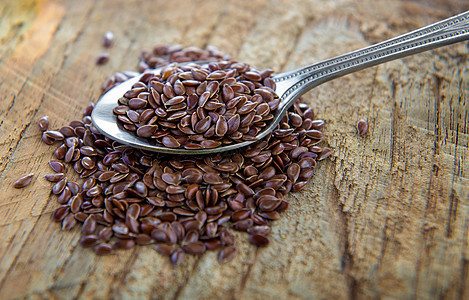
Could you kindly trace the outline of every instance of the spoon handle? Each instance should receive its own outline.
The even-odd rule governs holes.
[[[469,10],[463,13],[402,35],[364,48],[292,71],[278,74],[273,78],[276,83],[276,93],[284,99],[278,108],[286,108],[299,96],[311,89],[323,83],[338,77],[373,66],[417,53],[429,50],[469,39]]]

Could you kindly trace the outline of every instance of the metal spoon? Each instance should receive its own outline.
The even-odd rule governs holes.
[[[272,77],[276,84],[275,92],[280,96],[281,102],[271,123],[255,136],[260,140],[274,130],[289,108],[300,95],[323,83],[338,77],[373,66],[417,53],[448,45],[469,39],[469,11],[458,15],[374,45],[292,71],[276,74]],[[231,150],[246,146],[257,141],[247,141],[211,149],[203,149],[193,150],[168,148],[139,137],[132,133],[120,128],[117,124],[113,109],[117,104],[117,100],[139,80],[141,76],[136,76],[111,89],[99,99],[92,112],[92,120],[95,127],[105,135],[114,140],[134,147],[157,152],[173,154],[190,154],[188,155],[214,153]],[[153,72],[159,72],[156,68]]]

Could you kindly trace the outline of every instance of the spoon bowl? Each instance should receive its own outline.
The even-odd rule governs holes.
[[[256,140],[237,143],[210,149],[197,149],[169,148],[148,139],[139,137],[119,126],[112,110],[118,105],[118,99],[138,81],[142,75],[133,77],[109,90],[99,99],[94,108],[91,117],[95,127],[106,136],[123,144],[146,150],[170,154],[181,154],[190,155],[207,154],[228,151],[247,146],[260,140],[269,134],[276,128],[291,105],[303,94],[315,87],[330,80],[373,66],[410,55],[459,42],[469,39],[469,11],[463,13],[380,43],[289,72],[274,74],[272,78],[276,84],[275,92],[281,99],[280,103],[271,122],[261,131],[256,136]],[[198,64],[202,65],[209,62],[192,62],[187,64]],[[162,68],[146,71],[157,73]]]

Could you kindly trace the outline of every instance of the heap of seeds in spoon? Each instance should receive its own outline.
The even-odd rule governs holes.
[[[280,102],[279,98],[275,93],[275,83],[270,77],[273,71],[269,69],[261,71],[256,70],[247,64],[234,61],[219,61],[200,66],[195,64],[191,65],[171,64],[164,67],[158,74],[145,73],[139,81],[119,99],[119,105],[114,110],[118,121],[126,130],[133,131],[140,137],[150,139],[169,148],[202,149],[210,149],[238,142],[256,140],[257,133],[262,130],[273,117],[272,111],[276,110]]]
[[[236,245],[231,230],[249,232],[249,242],[259,247],[268,244],[271,225],[289,205],[285,194],[302,190],[314,173],[316,162],[330,156],[330,148],[317,146],[323,138],[324,121],[316,120],[312,109],[298,101],[292,107],[275,130],[265,138],[247,147],[234,151],[202,156],[164,155],[137,149],[121,144],[102,135],[92,124],[90,116],[93,108],[92,103],[85,108],[82,120],[73,121],[57,130],[48,130],[48,119],[43,117],[39,121],[39,127],[43,133],[43,141],[48,144],[61,143],[54,152],[55,158],[49,162],[53,173],[46,176],[47,180],[53,182],[52,191],[60,205],[53,213],[53,218],[62,224],[63,230],[69,230],[80,224],[83,236],[79,242],[85,247],[92,247],[97,254],[109,254],[118,249],[127,249],[139,245],[151,244],[156,251],[170,257],[172,263],[178,264],[186,254],[201,254],[208,250],[218,249],[220,262],[230,261],[236,254]],[[154,57],[146,57],[139,65],[151,60],[163,64],[173,61],[195,58],[183,53],[194,53],[195,48],[172,50],[168,46],[163,54],[160,45]],[[108,78],[102,88],[107,90],[133,73],[123,71]],[[213,56],[212,50],[198,50],[199,56]],[[75,177],[77,173],[81,179],[77,182],[71,181],[69,177]]]

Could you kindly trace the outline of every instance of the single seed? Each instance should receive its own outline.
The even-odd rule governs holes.
[[[49,126],[49,123],[48,116],[42,116],[38,121],[38,123],[37,123],[40,130],[40,131],[44,132],[48,130]]]
[[[94,249],[95,253],[99,255],[105,255],[110,254],[112,253],[114,248],[113,247],[111,244],[106,243],[103,243],[96,245]]]
[[[47,130],[49,131],[45,131],[44,134],[45,135],[50,138],[57,141],[60,140],[64,140],[65,138],[65,137],[61,132],[52,130]]]
[[[171,261],[173,265],[178,265],[182,261],[184,257],[184,253],[182,249],[180,248],[176,248],[178,249],[174,250],[170,257]]]
[[[362,136],[366,134],[368,132],[369,126],[367,121],[362,119],[363,120],[359,120],[357,124],[357,128],[358,134]]]
[[[30,184],[34,175],[32,172],[31,174],[25,175],[16,180],[13,184],[13,187],[16,188],[23,188]]]
[[[110,57],[108,53],[106,52],[102,52],[97,56],[95,61],[96,65],[102,65],[106,64],[109,60]]]

